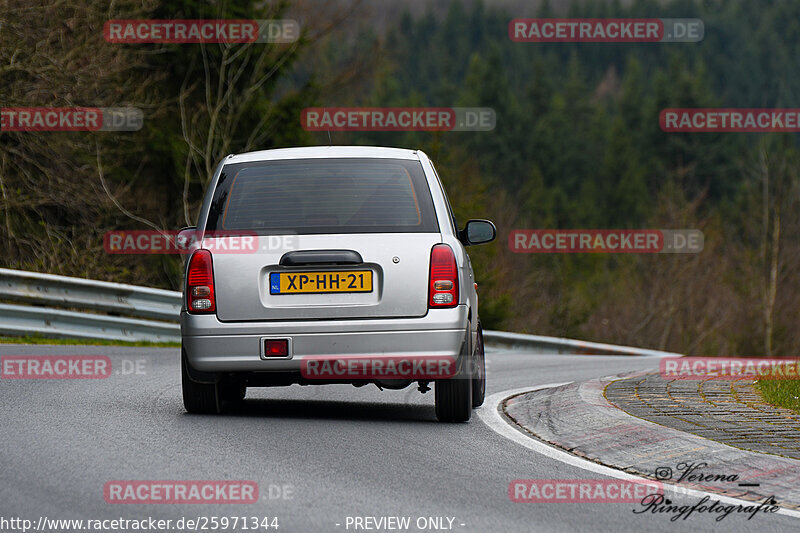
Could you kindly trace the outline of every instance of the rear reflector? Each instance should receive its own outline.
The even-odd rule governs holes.
[[[268,339],[264,341],[264,357],[284,357],[288,356],[288,339]]]
[[[187,305],[189,313],[212,313],[216,311],[212,259],[210,251],[203,249],[199,249],[194,252],[190,259],[186,283]]]
[[[438,308],[455,307],[458,303],[459,295],[458,272],[455,256],[450,246],[443,244],[436,244],[431,251],[431,256],[429,282],[429,308]]]

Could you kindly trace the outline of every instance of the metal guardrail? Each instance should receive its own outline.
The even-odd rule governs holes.
[[[179,314],[181,303],[181,293],[154,288],[55,275],[5,269],[0,269],[0,300],[8,300],[38,304],[48,304],[58,306],[92,310],[156,319],[174,321]]]
[[[484,330],[484,341],[494,347],[525,350],[529,352],[554,354],[611,355],[647,356],[662,357],[681,357],[682,354],[639,348],[553,337],[504,332],[500,331]]]
[[[0,300],[25,303],[35,305],[18,305],[0,304],[0,334],[23,335],[37,334],[48,337],[65,338],[92,338],[114,340],[162,342],[180,342],[179,314],[182,300],[182,293],[133,285],[6,269],[0,269]],[[102,312],[107,314],[90,313],[83,310]]]
[[[0,304],[0,334],[29,335],[34,334],[47,337],[66,338],[85,338],[113,340],[164,342],[180,342],[180,326],[176,323],[172,323],[67,311],[56,309],[14,305]]]
[[[163,342],[180,342],[180,328],[178,322],[182,299],[180,292],[109,282],[7,269],[0,269],[0,301],[20,302],[34,305],[16,305],[0,303],[0,334],[21,335],[37,334],[48,337]],[[484,334],[485,341],[495,347],[517,349],[542,353],[596,354],[603,355],[679,356],[680,354],[561,338],[486,330]],[[83,310],[102,312],[107,314],[91,313]]]

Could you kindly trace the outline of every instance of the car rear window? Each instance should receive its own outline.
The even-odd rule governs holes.
[[[206,230],[248,230],[259,234],[292,233],[305,234],[320,233],[431,232],[439,232],[429,189],[420,162],[410,160],[366,158],[362,159],[310,159],[273,161],[232,164],[224,166],[213,197]]]

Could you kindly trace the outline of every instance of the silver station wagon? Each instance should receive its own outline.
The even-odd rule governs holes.
[[[441,182],[429,158],[422,151],[389,148],[330,146],[268,150],[227,156],[218,167],[202,205],[197,227],[184,229],[195,236],[186,265],[183,309],[181,313],[183,401],[189,413],[219,413],[243,400],[248,387],[349,383],[358,386],[374,384],[383,389],[400,389],[416,383],[422,393],[435,388],[435,411],[439,421],[469,421],[472,409],[482,404],[485,392],[484,350],[473,270],[465,246],[489,242],[497,236],[495,226],[487,220],[470,220],[459,230]]]

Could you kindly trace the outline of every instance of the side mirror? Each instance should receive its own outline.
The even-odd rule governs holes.
[[[180,253],[191,253],[197,245],[198,232],[196,226],[191,226],[180,229],[175,240],[176,240],[175,244],[177,249],[183,251]]]
[[[465,228],[461,231],[459,236],[461,241],[466,245],[474,245],[486,243],[495,239],[496,235],[496,227],[491,221],[482,219],[474,219],[467,222]]]

